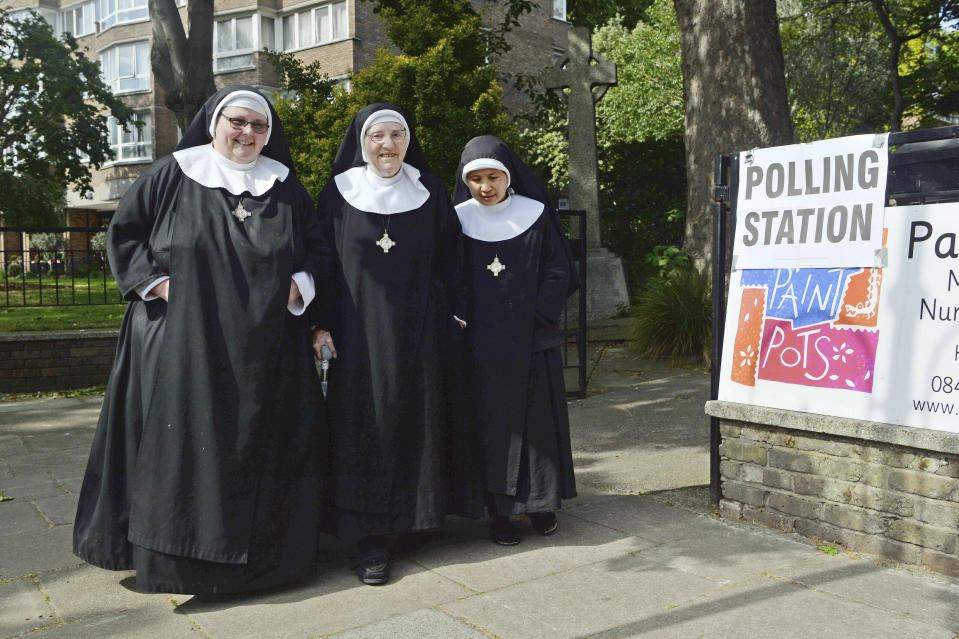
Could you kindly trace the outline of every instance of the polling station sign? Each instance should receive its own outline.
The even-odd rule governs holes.
[[[803,144],[757,149],[741,154],[733,260],[733,269],[844,267],[863,267],[876,265],[876,252],[880,249],[888,165],[888,134],[851,136]]]
[[[721,400],[959,433],[959,203],[888,207],[885,212],[883,267],[774,268],[736,271],[731,276],[719,395]]]

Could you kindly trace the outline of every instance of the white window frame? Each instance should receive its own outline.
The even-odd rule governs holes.
[[[260,14],[242,14],[240,15],[214,17],[213,44],[214,55],[213,66],[214,73],[230,73],[254,68],[254,60],[253,53],[259,48],[260,36]],[[231,31],[232,42],[236,45],[236,21],[248,18],[251,20],[250,32],[251,47],[222,51],[218,50],[220,39],[220,31],[227,22]],[[242,57],[248,57],[248,59],[239,65],[221,68],[221,60],[230,60]]]
[[[150,20],[147,0],[97,0],[98,4],[97,11],[97,17],[100,24],[101,32],[118,25]],[[120,9],[119,2],[130,2],[133,6]]]
[[[107,122],[109,144],[116,157],[106,165],[141,163],[153,161],[153,115],[150,109],[134,111],[134,121],[146,121],[143,127],[128,126],[121,129],[118,125],[118,121],[113,116],[109,116]],[[129,149],[134,149],[136,155],[124,158],[124,152]],[[135,139],[128,141],[124,141],[123,134],[131,135]]]
[[[149,92],[151,88],[150,45],[148,40],[131,41],[116,43],[100,51],[101,75],[105,84],[110,87],[112,92],[117,95],[141,92]],[[120,76],[120,50],[133,47],[133,63],[134,71],[133,75]],[[134,78],[141,79],[141,83],[137,87],[120,89],[120,81],[126,78]],[[139,69],[137,65],[138,56],[136,52],[138,47],[146,47],[145,69]],[[108,60],[109,53],[115,53],[114,60]],[[113,69],[107,69],[111,62]]]
[[[71,33],[76,38],[94,34],[96,27],[96,4],[95,0],[89,0],[68,7],[60,12],[57,31],[57,35],[60,36],[67,32]],[[77,10],[81,10],[83,16],[82,25],[78,29],[78,21],[76,17]]]
[[[553,0],[553,4],[552,15],[553,19],[559,20],[567,23],[567,4],[566,0]]]
[[[335,0],[316,5],[309,8],[292,11],[277,17],[275,25],[276,42],[278,50],[289,52],[320,46],[349,39],[350,25],[350,3],[346,0]],[[317,34],[317,24],[321,13],[326,13],[328,28],[326,34]],[[341,6],[345,9],[342,21],[339,25],[341,32],[337,33],[337,25],[334,21],[334,5]],[[307,30],[306,43],[300,40],[301,31],[305,26]],[[287,42],[292,34],[292,40],[288,47]]]

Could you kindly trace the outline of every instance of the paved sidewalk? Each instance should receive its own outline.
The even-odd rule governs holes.
[[[702,414],[710,383],[706,373],[633,358],[619,341],[604,341],[603,331],[592,331],[589,397],[569,402],[580,495],[560,513],[560,530],[548,539],[529,533],[518,547],[504,548],[488,542],[484,522],[454,519],[421,547],[396,558],[393,581],[382,587],[362,586],[348,569],[350,559],[343,547],[330,539],[322,570],[313,580],[282,589],[242,596],[200,597],[142,594],[130,590],[131,573],[112,573],[85,565],[71,554],[72,519],[101,398],[47,400],[0,404],[0,492],[13,500],[0,502],[0,637],[74,638],[135,637],[289,638],[334,636],[338,639],[405,638],[529,638],[629,637],[951,639],[959,638],[959,581],[847,553],[830,555],[794,536],[716,519],[708,503],[708,419]]]

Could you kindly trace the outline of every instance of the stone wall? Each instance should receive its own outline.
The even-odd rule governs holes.
[[[707,404],[707,413],[720,418],[722,441],[720,449],[722,487],[721,516],[742,520],[911,564],[959,577],[959,435],[943,432],[714,401]]]
[[[72,389],[90,387],[105,384],[113,362],[119,330],[111,329],[31,333],[0,333],[0,394]]]

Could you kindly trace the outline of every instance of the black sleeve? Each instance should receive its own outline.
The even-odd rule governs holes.
[[[313,272],[316,289],[316,297],[309,308],[311,325],[332,331],[334,327],[336,311],[341,293],[340,261],[336,249],[333,227],[333,215],[336,204],[335,187],[331,179],[321,192],[315,208],[315,225],[312,229],[309,256]]]
[[[544,225],[544,233],[535,308],[536,326],[556,326],[568,296],[570,277],[569,259],[563,246],[565,239],[560,235],[556,225],[546,218]],[[543,215],[552,215],[547,210]]]
[[[167,260],[159,260],[151,244],[151,237],[159,215],[171,214],[181,173],[171,157],[158,162],[139,178],[122,198],[111,220],[107,235],[107,253],[112,272],[125,299],[129,301],[141,300],[137,290],[150,282],[168,274],[160,262],[169,264]]]

